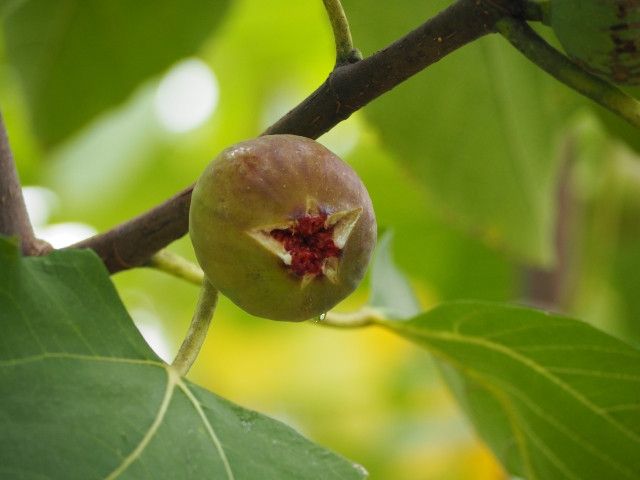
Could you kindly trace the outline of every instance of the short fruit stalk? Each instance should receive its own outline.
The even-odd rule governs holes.
[[[217,290],[212,286],[208,280],[204,279],[200,291],[198,301],[189,329],[177,354],[171,366],[177,371],[180,376],[185,376],[197,357],[206,337],[209,327],[212,318],[217,304],[218,294]]]

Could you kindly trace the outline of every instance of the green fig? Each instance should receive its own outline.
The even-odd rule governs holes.
[[[333,307],[353,291],[364,276],[376,241],[376,223],[371,201],[365,187],[355,172],[343,161],[319,143],[307,138],[291,135],[270,135],[239,143],[221,152],[198,179],[191,199],[189,231],[197,259],[211,284],[241,308],[254,315],[275,320],[299,321],[317,317]]]
[[[626,84],[640,84],[640,0],[551,0],[550,19],[551,26],[567,54],[585,69],[615,83]]]

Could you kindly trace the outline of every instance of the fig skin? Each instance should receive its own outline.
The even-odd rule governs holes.
[[[364,275],[376,242],[376,222],[370,198],[358,175],[342,160],[320,144],[307,138],[291,135],[270,135],[239,143],[223,151],[207,167],[197,182],[193,192],[190,210],[190,235],[198,261],[212,285],[244,310],[256,316],[276,320],[300,321],[316,317],[329,310],[353,291]],[[308,281],[293,273],[283,260],[252,237],[251,232],[266,227],[286,224],[306,214],[311,204],[327,215],[356,209],[360,212],[340,253],[336,275],[331,279],[325,275],[318,275]]]
[[[590,72],[616,83],[623,84],[640,84],[640,0],[551,0],[550,19],[551,26],[567,54],[577,63]]]

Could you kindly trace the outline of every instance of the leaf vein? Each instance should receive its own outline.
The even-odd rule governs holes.
[[[422,329],[413,328],[404,324],[401,328],[412,335],[436,339],[444,341],[460,343],[466,343],[478,346],[501,353],[523,364],[542,376],[565,392],[594,413],[604,419],[611,425],[635,442],[640,444],[640,437],[634,432],[630,430],[610,416],[606,411],[592,402],[581,393],[576,390],[534,360],[502,344],[488,341],[486,337],[475,337],[442,331],[426,331]]]
[[[157,432],[168,410],[169,406],[176,384],[179,380],[176,374],[169,368],[167,368],[167,383],[163,399],[154,420],[142,439],[136,447],[110,474],[105,477],[105,480],[114,480],[130,467],[142,454]]]
[[[580,369],[576,368],[556,367],[547,366],[546,368],[551,372],[563,374],[573,375],[588,376],[613,380],[632,381],[640,382],[640,376],[636,375],[614,372],[606,372],[594,370]]]
[[[221,458],[226,473],[229,480],[235,480],[235,478],[225,452],[220,441],[199,402],[195,396],[184,382],[178,377],[178,383],[179,387],[187,397],[197,412],[205,426],[206,430]]]
[[[34,362],[43,361],[49,359],[66,359],[86,361],[108,362],[143,365],[151,365],[165,368],[167,366],[160,362],[151,360],[133,359],[114,357],[94,356],[90,355],[66,353],[67,352],[48,352],[38,355],[34,355],[16,359],[0,360],[0,368],[5,367],[11,367]]]

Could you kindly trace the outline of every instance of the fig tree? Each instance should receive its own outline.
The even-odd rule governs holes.
[[[300,321],[318,316],[330,309],[354,290],[364,275],[374,247],[376,238],[376,223],[369,194],[356,173],[343,161],[319,143],[306,138],[290,135],[271,135],[239,143],[223,151],[205,170],[197,182],[193,192],[190,211],[190,235],[197,258],[211,284],[240,307],[253,315],[276,320]]]

